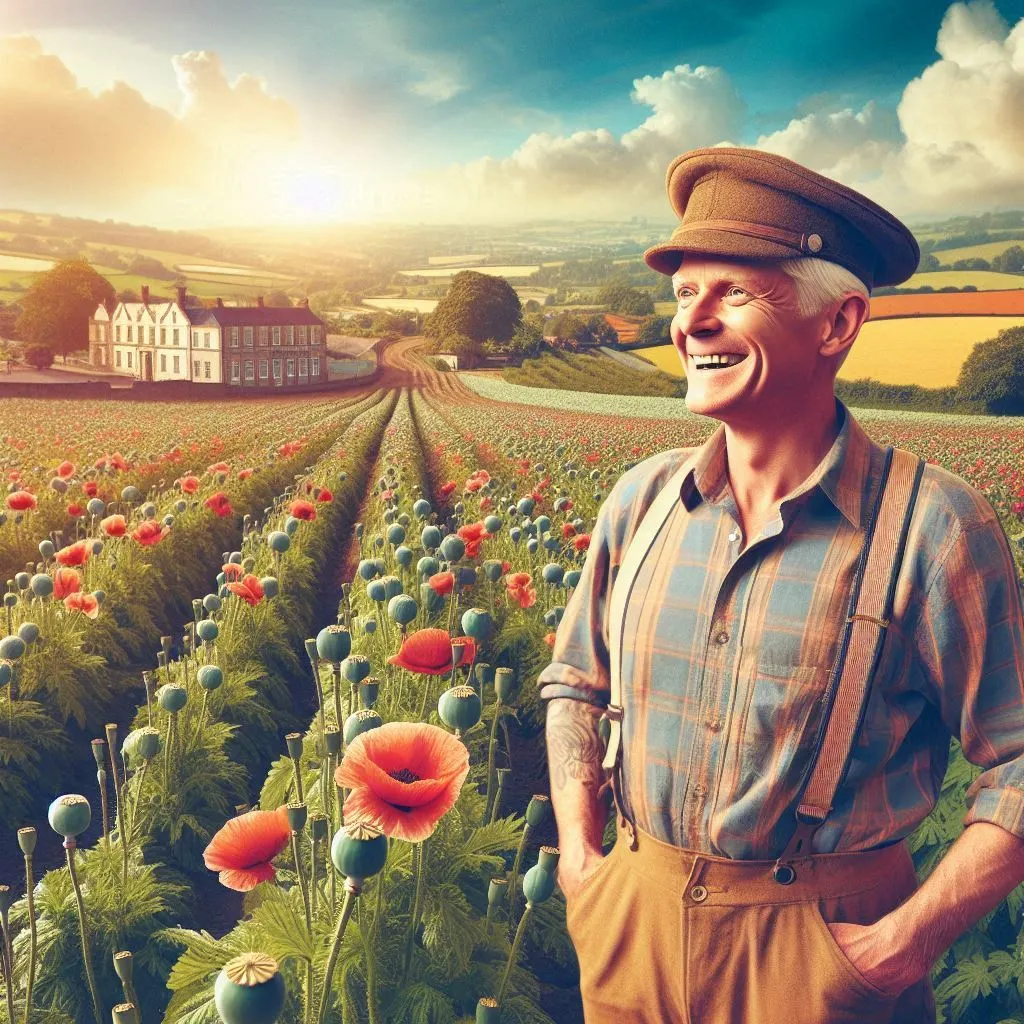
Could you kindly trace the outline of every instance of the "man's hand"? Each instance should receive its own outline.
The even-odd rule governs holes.
[[[891,915],[886,915],[877,922],[868,926],[851,923],[834,923],[827,926],[841,951],[865,979],[884,993],[895,996],[925,977],[930,972],[930,965],[923,963],[915,947],[907,942],[905,932],[902,936],[891,927]]]
[[[598,870],[606,856],[599,850],[586,848],[581,857],[567,857],[561,851],[557,871],[557,883],[567,900],[574,900],[581,886],[591,874]]]

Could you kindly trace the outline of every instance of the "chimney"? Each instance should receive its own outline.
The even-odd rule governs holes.
[[[177,304],[183,308],[185,307],[186,286],[180,285],[176,287],[177,297]]]
[[[217,308],[223,308],[224,304],[222,298],[217,296],[216,300],[216,304]]]
[[[258,308],[263,308],[264,304],[264,300],[262,295],[256,295],[256,302]]]
[[[299,307],[308,309],[309,303],[308,297],[303,297],[299,302]]]
[[[141,285],[141,300],[144,305],[149,305],[150,297],[149,285]]]

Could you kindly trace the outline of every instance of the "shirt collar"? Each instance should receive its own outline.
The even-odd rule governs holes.
[[[837,414],[842,417],[842,424],[833,446],[809,477],[780,503],[780,508],[817,486],[854,527],[863,528],[865,518],[866,484],[870,475],[872,450],[876,447],[842,401],[835,397]],[[715,503],[727,486],[725,424],[720,425],[696,451],[692,468],[685,476],[680,491],[680,497],[689,512],[702,500]]]

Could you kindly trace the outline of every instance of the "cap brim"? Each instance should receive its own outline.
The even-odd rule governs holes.
[[[686,232],[685,240],[671,241],[656,245],[646,250],[643,255],[644,262],[655,271],[670,276],[678,270],[684,255],[766,261],[794,258],[800,255],[788,247],[771,241],[714,229],[699,229]]]

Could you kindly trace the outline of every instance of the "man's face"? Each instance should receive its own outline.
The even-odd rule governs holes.
[[[744,263],[718,258],[686,257],[672,279],[678,307],[671,325],[671,339],[682,361],[687,380],[686,404],[690,410],[735,425],[762,424],[792,419],[810,391],[833,383],[818,352],[825,320],[822,316],[804,317],[798,313],[797,284],[774,263]],[[743,358],[735,366],[701,369],[699,356],[726,353]]]

